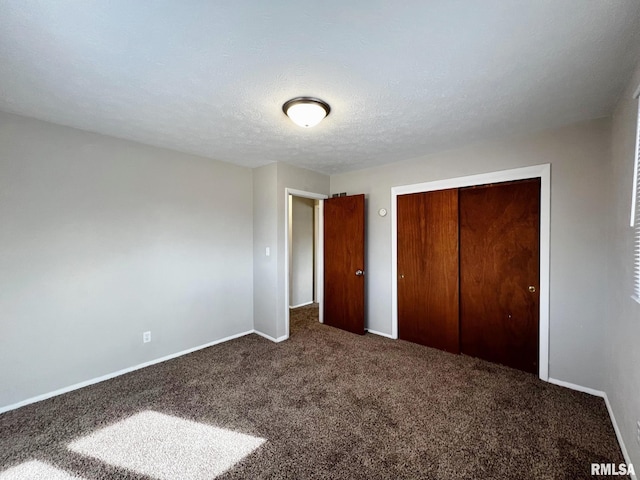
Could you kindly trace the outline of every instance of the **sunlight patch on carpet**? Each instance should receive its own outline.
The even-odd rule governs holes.
[[[35,460],[33,460],[18,465],[0,473],[0,480],[82,480],[82,477],[72,475],[63,470],[57,468],[46,463]]]
[[[162,480],[199,480],[210,479],[225,472],[264,443],[264,439],[151,411],[144,411],[110,426],[74,441],[67,447],[72,451],[98,459],[109,464]]]

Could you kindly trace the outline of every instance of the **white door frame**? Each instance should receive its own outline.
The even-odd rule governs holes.
[[[392,306],[392,338],[398,339],[398,302],[397,279],[397,197],[400,195],[494,183],[535,178],[541,178],[540,219],[540,281],[539,322],[539,378],[545,381],[549,380],[549,316],[550,230],[551,168],[549,163],[534,166],[512,169],[488,173],[401,186],[391,187],[391,222],[392,234],[391,238]]]
[[[328,195],[298,190],[289,188],[285,188],[285,254],[284,256],[285,272],[284,300],[285,304],[285,325],[286,337],[288,338],[290,334],[289,295],[289,228],[290,224],[289,209],[289,195],[293,196],[319,200],[318,239],[319,239],[316,252],[318,269],[317,300],[319,304],[319,321],[323,324],[323,308],[324,254],[324,220],[323,215],[324,207],[323,200],[327,199]]]

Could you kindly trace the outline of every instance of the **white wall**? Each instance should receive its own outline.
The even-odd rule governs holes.
[[[290,272],[289,287],[289,306],[298,306],[313,302],[314,272],[314,200],[290,195],[290,213],[289,268]]]
[[[612,139],[612,162],[610,166],[612,181],[611,195],[612,205],[606,230],[608,231],[609,259],[606,281],[601,283],[608,293],[607,311],[604,319],[606,334],[606,391],[629,454],[637,472],[640,465],[640,446],[636,440],[636,423],[640,418],[640,305],[631,298],[633,279],[633,230],[629,225],[636,137],[636,122],[638,111],[638,101],[633,98],[633,93],[640,84],[640,64],[621,99],[613,116]]]
[[[547,163],[551,163],[551,184],[550,377],[597,389],[603,389],[603,346],[605,306],[602,275],[605,270],[606,230],[604,226],[608,209],[608,191],[602,186],[608,175],[608,160],[610,156],[610,121],[606,118],[554,130],[516,137],[503,141],[476,145],[380,167],[331,176],[331,192],[365,193],[367,226],[366,283],[367,328],[391,335],[391,281],[391,218],[376,215],[380,207],[390,208],[391,187]]]
[[[94,134],[0,112],[0,408],[41,394],[253,329],[252,172],[246,168]],[[142,344],[142,331],[152,331],[152,343]]]

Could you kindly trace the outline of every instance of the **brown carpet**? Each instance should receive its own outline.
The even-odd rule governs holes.
[[[216,427],[263,439],[247,450],[249,454],[216,479],[284,478],[289,479],[570,479],[595,478],[590,475],[590,463],[624,462],[603,400],[539,381],[535,376],[468,357],[457,356],[402,341],[395,341],[373,335],[358,336],[316,323],[316,305],[291,311],[291,339],[278,345],[256,335],[250,335],[67,394],[0,415],[0,478],[7,469],[35,460],[85,479],[119,478],[146,479],[154,477],[105,462],[69,448],[72,443],[109,425],[121,430],[135,420],[150,418],[162,422],[166,415],[196,422],[212,436]],[[189,455],[169,459],[179,467]],[[181,425],[196,425],[185,421],[173,427],[177,439]],[[87,448],[103,439],[97,436]]]

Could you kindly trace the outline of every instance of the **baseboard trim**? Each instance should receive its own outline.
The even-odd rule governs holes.
[[[314,303],[313,301],[309,301],[309,302],[302,303],[297,305],[290,305],[289,309],[293,309],[301,307],[310,305]]]
[[[597,390],[568,382],[549,377],[548,382],[550,383],[577,391],[604,398],[607,394],[603,391]]]
[[[623,456],[627,465],[632,463],[622,436],[621,432],[619,428],[612,408],[607,395],[604,391],[604,397],[605,403],[611,419]],[[636,474],[630,474],[632,480],[638,480]]]
[[[392,339],[394,339],[394,337],[392,335],[374,330],[368,328],[364,329],[369,333],[384,337]]]
[[[257,330],[254,330],[250,333],[254,333],[258,335],[275,343],[279,343],[289,338],[289,336],[287,335],[276,338],[264,333]]]
[[[624,458],[627,465],[631,464],[631,459],[628,453],[625,443],[618,425],[612,408],[607,395],[604,391],[597,390],[553,378],[549,378],[548,382],[553,384],[574,390],[586,393],[603,398],[609,414],[616,436]],[[632,480],[638,480],[636,474],[631,475]]]
[[[206,343],[202,345],[185,350],[146,362],[98,377],[55,390],[44,394],[38,395],[16,403],[0,407],[0,414],[51,398],[57,396],[117,377],[137,370],[173,359],[206,348],[238,338],[248,335],[255,331],[251,330]]]

